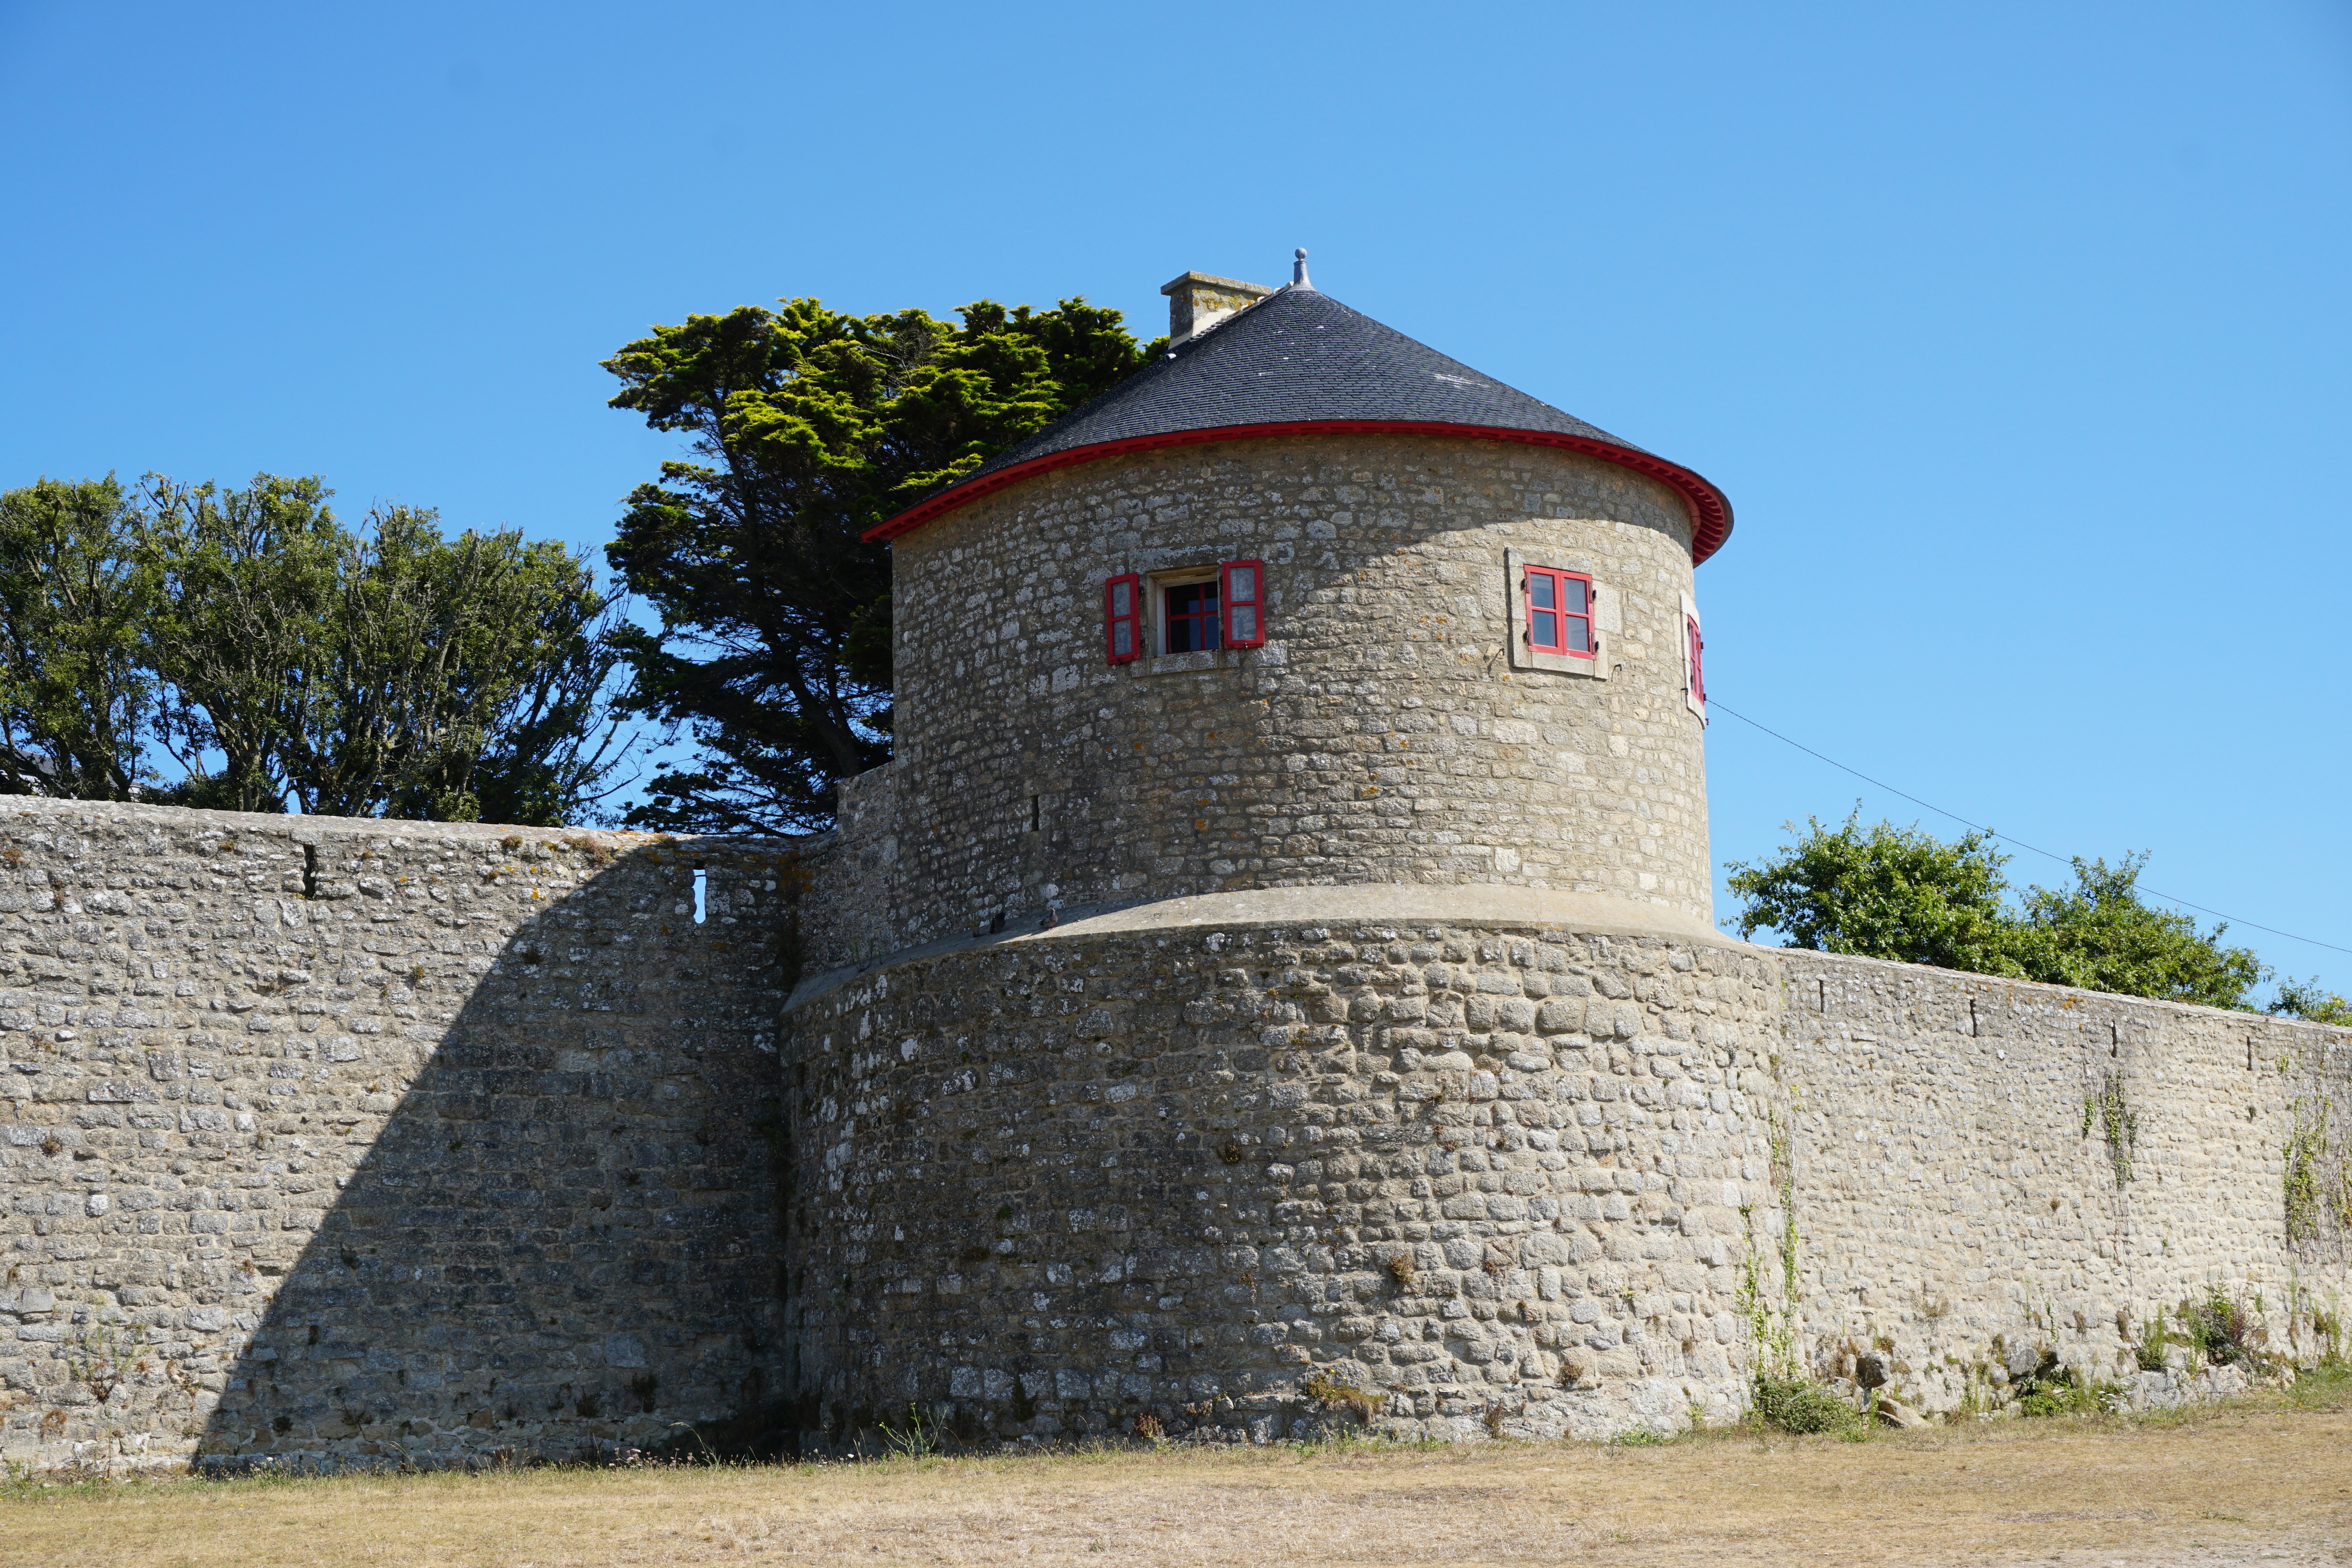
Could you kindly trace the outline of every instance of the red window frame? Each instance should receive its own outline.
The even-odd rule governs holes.
[[[1113,665],[1132,661],[1143,655],[1145,636],[1145,606],[1143,583],[1139,574],[1128,573],[1108,579],[1104,589],[1105,642],[1107,661]],[[1123,652],[1121,632],[1125,632]]]
[[[1591,575],[1555,569],[1530,566],[1524,568],[1521,587],[1524,635],[1532,652],[1560,656],[1592,658],[1597,656],[1593,628],[1594,595]],[[1551,605],[1538,606],[1538,579],[1548,583]],[[1581,648],[1570,646],[1570,622],[1580,627]],[[1570,597],[1567,583],[1578,583],[1575,601],[1582,610],[1569,610]]]
[[[1706,706],[1706,697],[1703,670],[1703,637],[1696,618],[1685,615],[1688,669],[1688,681],[1690,695],[1695,705],[1703,710]]]
[[[1265,641],[1265,568],[1261,559],[1238,559],[1220,563],[1219,587],[1224,646],[1244,648],[1262,646]]]

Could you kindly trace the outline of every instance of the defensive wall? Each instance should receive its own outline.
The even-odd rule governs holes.
[[[457,1462],[504,1453],[586,1454],[651,1443],[777,1397],[782,1388],[776,1040],[793,869],[783,847],[592,832],[244,815],[13,799],[0,803],[0,1461],[44,1467],[177,1465],[196,1458]]]
[[[831,1437],[917,1400],[973,1436],[1127,1432],[1148,1413],[1168,1432],[1291,1437],[1350,1419],[1301,1387],[1309,1375],[1370,1396],[1379,1425],[1427,1437],[1602,1435],[1733,1417],[1760,1366],[1845,1379],[1930,1414],[2000,1410],[2053,1361],[2140,1404],[2225,1393],[2243,1373],[2202,1363],[2172,1321],[2161,1371],[2140,1367],[2148,1324],[2218,1291],[2259,1319],[2270,1354],[2306,1361],[2340,1346],[2352,1206],[2343,1128],[2352,1111],[2352,1033],[2272,1019],[1662,931],[1642,905],[1509,890],[1285,889],[1166,902],[803,980],[789,1016],[793,1248],[807,1285],[788,1303],[803,1394],[820,1396]]]
[[[504,1453],[579,1457],[751,1422],[837,1444],[916,1403],[972,1440],[1135,1431],[1265,1438],[1357,1419],[1301,1386],[1360,1390],[1376,1424],[1438,1436],[1597,1434],[1735,1415],[1754,1368],[1780,1355],[1937,1411],[1994,1408],[2049,1354],[2157,1401],[2229,1386],[2177,1345],[2166,1373],[2139,1373],[2135,1350],[2151,1316],[2217,1288],[2260,1312],[2273,1352],[2315,1356],[2346,1295],[2352,1034],[2263,1018],[1738,944],[1637,901],[1513,886],[1275,888],[1158,900],[823,967],[794,911],[862,852],[845,837],[794,845],[8,800],[0,826],[0,1460],[54,1469],[255,1461],[473,1463]]]

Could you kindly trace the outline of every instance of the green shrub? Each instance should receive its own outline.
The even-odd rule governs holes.
[[[1817,1383],[1805,1379],[1759,1374],[1754,1380],[1754,1409],[1756,1416],[1768,1426],[1796,1435],[1865,1430],[1864,1416]]]
[[[2262,1349],[2268,1332],[2258,1312],[2214,1285],[2201,1301],[2194,1299],[2179,1308],[2177,1314],[2191,1343],[2210,1365],[2242,1365],[2250,1372],[2260,1371],[2266,1358]]]

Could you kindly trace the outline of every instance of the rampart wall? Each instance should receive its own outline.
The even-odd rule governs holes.
[[[2215,1290],[2254,1313],[2273,1354],[2315,1356],[2347,1295],[2352,1034],[2261,1018],[1738,944],[1627,902],[1502,886],[1276,888],[1176,899],[821,967],[802,963],[808,879],[839,864],[840,840],[801,846],[11,801],[0,807],[0,1460],[51,1467],[572,1457],[761,1419],[835,1445],[917,1403],[970,1438],[1134,1431],[1266,1437],[1351,1420],[1310,1390],[1357,1389],[1381,1425],[1433,1436],[1597,1434],[1730,1416],[1773,1364],[1853,1379],[1930,1412],[1999,1409],[2051,1361],[2159,1402],[2230,1385],[2178,1343],[2138,1368],[2148,1322]]]
[[[672,1437],[671,1422],[730,1416],[782,1389],[775,1030],[793,867],[776,846],[602,833],[251,816],[14,800],[0,803],[0,1459],[39,1466],[174,1464],[194,1458],[459,1461],[504,1452],[583,1454]],[[705,922],[693,919],[696,866],[706,876]]]
[[[1931,1414],[1998,1410],[2061,1365],[2135,1402],[2168,1402],[2235,1385],[2185,1345],[2175,1310],[2219,1291],[2256,1321],[2265,1353],[2304,1361],[2340,1344],[2352,1204],[2343,1131],[2352,1112],[2352,1033],[2245,1015],[1645,930],[1597,908],[1538,925],[1454,893],[1414,917],[1338,916],[1381,890],[1323,890],[1322,918],[1281,915],[1266,896],[1180,900],[804,982],[789,1016],[796,1266],[809,1272],[790,1307],[803,1396],[822,1399],[827,1440],[919,1401],[976,1437],[1125,1432],[1146,1414],[1171,1431],[1293,1436],[1341,1419],[1306,1392],[1310,1375],[1372,1396],[1381,1425],[1426,1436],[1597,1434],[1722,1418],[1744,1407],[1758,1369],[1832,1376]],[[2170,1326],[2161,1371],[2139,1365],[2150,1322]]]

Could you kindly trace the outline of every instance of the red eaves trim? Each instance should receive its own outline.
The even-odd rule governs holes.
[[[1591,455],[1662,481],[1682,495],[1693,521],[1693,565],[1703,562],[1725,543],[1733,525],[1729,504],[1712,484],[1691,470],[1644,453],[1563,434],[1433,422],[1340,420],[1241,425],[1182,431],[1089,444],[1054,453],[957,485],[866,531],[861,538],[870,543],[899,538],[967,504],[1036,475],[1110,456],[1181,445],[1271,436],[1332,433],[1438,434],[1555,447]]]

